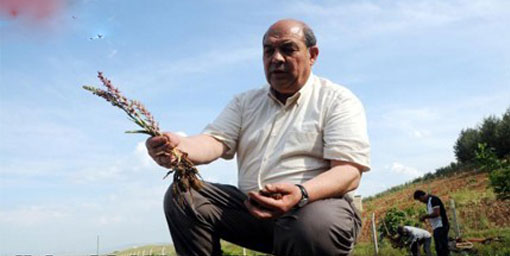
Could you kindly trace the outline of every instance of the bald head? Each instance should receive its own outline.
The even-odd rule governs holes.
[[[270,35],[278,37],[285,34],[290,33],[294,34],[300,37],[308,48],[316,45],[317,41],[312,29],[305,23],[301,21],[292,19],[284,19],[278,21],[269,27],[269,28],[264,35],[263,40],[264,41],[266,37]]]
[[[279,94],[277,96],[280,101],[285,102],[285,97],[289,97],[301,89],[309,78],[312,66],[316,61],[319,51],[312,30],[304,23],[300,21],[289,19],[285,19],[277,22],[270,26],[263,38],[263,61],[266,78],[273,90]]]

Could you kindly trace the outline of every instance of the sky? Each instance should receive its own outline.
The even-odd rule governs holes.
[[[0,177],[0,256],[21,254],[42,255],[88,255],[96,253],[96,238],[100,236],[100,254],[135,245],[171,242],[162,209],[162,199],[171,179],[162,180],[165,170],[151,161],[144,146],[145,136],[123,133],[134,128],[121,111],[83,90],[82,85],[100,86],[96,71],[102,71],[128,97],[142,101],[159,122],[162,129],[192,135],[197,134],[216,117],[234,95],[265,84],[261,53],[262,35],[271,24],[281,18],[296,18],[308,23],[317,36],[320,53],[312,72],[347,87],[359,97],[365,106],[372,151],[372,170],[363,175],[361,184],[356,193],[366,197],[411,180],[455,161],[453,146],[461,130],[478,125],[482,119],[491,115],[501,116],[510,105],[510,2],[505,0],[369,1],[245,1],[223,0],[210,1],[58,0],[0,0]],[[237,170],[235,161],[219,160],[209,165],[198,168],[206,181],[236,184]]]

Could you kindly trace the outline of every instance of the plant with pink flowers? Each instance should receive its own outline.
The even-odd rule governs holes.
[[[143,104],[135,100],[130,100],[123,96],[119,90],[108,79],[103,76],[102,72],[98,72],[98,77],[102,83],[106,90],[90,86],[83,86],[83,88],[104,99],[113,105],[121,109],[128,115],[129,119],[139,126],[142,129],[136,130],[126,131],[126,133],[143,133],[152,136],[161,136],[162,134],[157,123],[151,113],[147,110]],[[187,155],[187,153],[181,151],[176,148],[174,148],[168,152],[164,152],[165,155],[173,159],[170,169],[163,178],[163,179],[172,173],[174,173],[174,184],[172,188],[174,195],[178,195],[189,190],[191,188],[198,190],[202,188],[203,184],[199,177],[198,171]]]

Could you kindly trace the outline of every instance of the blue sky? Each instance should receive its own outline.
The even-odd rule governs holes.
[[[169,243],[170,239],[162,211],[162,197],[171,180],[161,180],[165,170],[155,165],[146,154],[143,135],[127,135],[122,132],[133,128],[122,113],[81,89],[84,84],[99,85],[95,71],[103,71],[127,96],[142,101],[155,116],[163,129],[191,134],[198,134],[236,93],[261,86],[265,83],[261,58],[261,38],[267,27],[278,19],[290,17],[305,20],[317,34],[320,54],[313,73],[349,87],[363,102],[366,108],[372,148],[372,170],[364,176],[357,193],[366,196],[413,179],[454,161],[453,145],[460,131],[478,124],[485,116],[502,114],[510,105],[510,32],[510,3],[504,0],[446,1],[240,1],[227,0],[207,1],[74,1],[40,0],[55,4],[55,11],[36,21],[29,12],[12,17],[2,11],[0,15],[0,150],[0,255],[29,254],[79,255],[95,253],[97,234],[101,237],[101,254],[132,244]],[[237,173],[235,161],[220,161],[199,168],[205,180],[236,184]],[[0,0],[4,11],[9,0]]]

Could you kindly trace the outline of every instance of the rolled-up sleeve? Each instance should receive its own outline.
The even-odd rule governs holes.
[[[368,136],[365,113],[363,106],[359,99],[349,91],[344,91],[342,94],[334,96],[325,117],[324,136],[324,158],[326,159],[350,162],[355,163],[362,166],[364,172],[370,170],[370,148]]]
[[[232,159],[236,153],[239,136],[240,132],[242,117],[242,109],[241,102],[238,95],[231,101],[214,121],[206,126],[202,133],[207,134],[224,143],[228,148],[227,152],[222,155],[222,158],[228,159]]]

